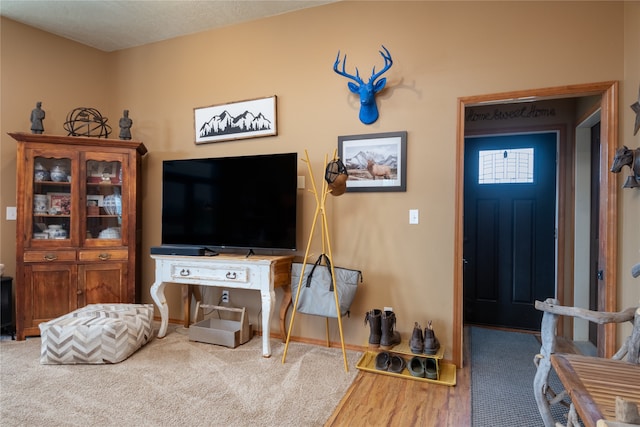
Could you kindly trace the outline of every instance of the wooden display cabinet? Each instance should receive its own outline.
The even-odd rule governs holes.
[[[142,158],[147,151],[143,143],[138,141],[19,133],[9,133],[18,142],[17,155],[17,221],[16,252],[16,338],[21,341],[27,336],[40,335],[39,324],[89,304],[98,303],[137,303],[140,282],[141,204],[140,192]]]

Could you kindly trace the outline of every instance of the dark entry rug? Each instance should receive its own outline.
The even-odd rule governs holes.
[[[533,383],[536,370],[533,360],[535,355],[540,352],[540,345],[535,335],[515,332],[510,332],[471,326],[470,331],[471,355],[471,392],[472,426],[477,427],[522,427],[543,426],[542,420],[539,414],[533,392]],[[556,421],[566,424],[566,416],[568,409],[561,404],[552,405],[552,413]],[[564,389],[553,370],[550,375],[550,384],[555,391]]]

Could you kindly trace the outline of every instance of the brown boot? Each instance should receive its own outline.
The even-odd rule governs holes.
[[[390,349],[395,345],[400,343],[401,341],[400,333],[394,330],[396,322],[396,316],[394,312],[390,311],[384,311],[381,315],[381,324],[382,334],[380,342],[380,347],[386,350]]]
[[[411,339],[410,340],[410,349],[412,353],[417,354],[422,354],[424,347],[424,343],[421,326],[416,321],[415,324]]]
[[[440,346],[439,340],[437,338],[432,328],[432,323],[430,320],[427,327],[424,332],[424,353],[431,355],[436,354]]]
[[[370,326],[370,333],[368,342],[370,348],[379,348],[382,334],[381,327],[381,316],[382,312],[378,309],[374,309],[366,313],[365,318],[365,326],[368,322]]]

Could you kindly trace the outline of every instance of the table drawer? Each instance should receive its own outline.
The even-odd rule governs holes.
[[[250,274],[250,268],[239,266],[199,266],[191,264],[192,265],[172,265],[171,273],[171,277],[179,282],[182,279],[194,279],[215,281],[222,282],[245,283],[249,282]]]
[[[50,251],[29,251],[24,253],[24,262],[36,263],[37,262],[63,262],[76,261],[76,250],[52,250]]]
[[[79,252],[78,256],[80,261],[126,261],[128,258],[128,249],[112,249],[108,250],[104,249],[102,250],[83,250]]]

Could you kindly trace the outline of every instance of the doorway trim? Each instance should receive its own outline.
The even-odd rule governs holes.
[[[598,263],[603,271],[603,278],[599,282],[599,292],[598,311],[616,311],[617,279],[616,257],[617,253],[617,180],[608,173],[618,142],[618,97],[619,83],[615,81],[564,86],[490,94],[458,98],[456,161],[456,176],[454,267],[453,345],[452,350],[453,361],[459,368],[463,366],[463,256],[464,168],[465,108],[471,106],[525,102],[574,97],[601,95],[601,136],[600,169],[602,173],[600,179],[599,231],[600,239],[599,246],[600,258]],[[604,326],[601,334],[604,357],[609,357],[615,353],[615,325],[609,324]],[[563,295],[558,295],[559,302],[563,304]],[[560,162],[560,168],[568,167]]]

